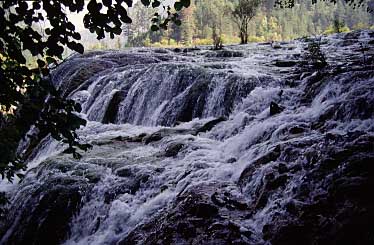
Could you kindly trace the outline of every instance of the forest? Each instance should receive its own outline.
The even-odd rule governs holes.
[[[150,22],[143,21],[145,16],[152,17],[153,10],[145,7],[139,2],[135,3],[133,8],[128,12],[133,20],[133,23],[124,27],[123,36],[117,40],[117,44],[112,44],[112,48],[126,46],[130,47],[147,46],[182,46],[209,45],[213,44],[213,31],[221,36],[223,43],[228,44],[235,44],[240,43],[238,29],[230,13],[234,7],[236,1],[228,0],[194,0],[189,8],[183,10],[180,15],[183,25],[179,26],[175,25],[171,25],[166,31],[154,32],[150,31]],[[312,1],[302,0],[296,2],[295,6],[291,9],[283,9],[275,5],[275,0],[270,0],[262,3],[256,11],[256,15],[251,21],[249,27],[249,42],[258,42],[290,40],[301,37],[335,33],[334,22],[338,21],[341,26],[341,31],[347,32],[351,30],[368,29],[374,29],[374,18],[372,14],[368,13],[366,6],[362,6],[354,9],[343,1],[338,1],[336,4],[322,1],[312,5]],[[91,48],[100,48],[100,45],[92,46],[87,45]]]

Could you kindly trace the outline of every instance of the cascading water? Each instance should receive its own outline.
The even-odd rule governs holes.
[[[153,49],[132,49],[122,52],[94,52],[72,58],[60,66],[53,76],[54,83],[67,95],[82,103],[83,115],[90,121],[80,132],[81,139],[94,145],[79,161],[61,153],[64,146],[45,138],[30,159],[32,167],[19,185],[12,191],[8,219],[0,224],[1,244],[325,244],[369,244],[373,242],[374,204],[369,196],[374,177],[374,78],[373,65],[367,62],[373,60],[373,30],[323,37],[321,42],[329,67],[319,72],[310,67],[304,57],[307,42],[301,40],[281,44],[282,48],[274,50],[269,43],[227,47],[222,51],[211,51],[206,48],[179,50]],[[364,64],[359,43],[371,46]],[[272,103],[276,111],[269,110]]]

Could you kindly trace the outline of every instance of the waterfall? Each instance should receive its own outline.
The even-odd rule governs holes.
[[[124,51],[103,51],[74,56],[62,64],[53,74],[53,83],[67,96],[80,102],[83,109],[82,114],[88,121],[87,126],[79,130],[80,139],[94,146],[79,161],[61,152],[65,146],[46,138],[35,150],[26,176],[11,193],[8,220],[0,223],[0,244],[227,244],[231,242],[241,244],[342,244],[348,241],[370,244],[374,217],[374,203],[369,197],[374,175],[374,80],[373,63],[363,63],[359,47],[361,42],[372,43],[374,31],[362,31],[322,37],[321,45],[329,66],[322,70],[315,70],[306,59],[308,41],[302,39],[280,44],[282,48],[274,49],[267,43],[227,46],[224,51],[212,51],[207,46],[179,53],[169,49],[135,48]],[[373,46],[365,59],[373,61]]]

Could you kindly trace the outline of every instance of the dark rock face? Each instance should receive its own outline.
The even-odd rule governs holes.
[[[217,51],[208,53],[207,56],[208,57],[226,58],[238,57],[242,57],[245,55],[242,52],[229,50],[219,50]]]
[[[348,143],[342,143],[342,138],[329,141],[329,146],[323,150],[324,154],[311,162],[314,166],[305,166],[306,169],[310,169],[304,176],[304,181],[292,191],[294,196],[293,201],[285,204],[285,212],[281,215],[275,216],[263,227],[264,238],[274,244],[373,244],[373,232],[374,202],[370,196],[370,189],[373,184],[374,169],[372,164],[374,160],[373,145],[374,136],[363,135],[350,138]],[[315,154],[319,149],[309,150]],[[321,190],[320,194],[315,190]]]
[[[6,244],[58,244],[62,242],[68,237],[69,227],[69,223],[74,215],[79,211],[83,196],[88,187],[87,183],[83,180],[79,178],[73,178],[62,177],[58,178],[51,178],[37,188],[29,190],[25,187],[24,191],[29,196],[26,200],[24,195],[20,195],[20,200],[17,200],[17,206],[15,210],[9,210],[13,214],[11,222],[12,226],[8,228],[11,233],[3,233],[1,243]]]
[[[284,108],[283,108],[276,103],[275,102],[271,102],[270,107],[270,115],[273,115],[271,116],[278,114],[284,110]]]
[[[165,150],[165,156],[168,157],[173,157],[177,155],[182,148],[183,148],[184,144],[180,143],[176,143],[174,144],[170,144]]]
[[[280,67],[292,67],[298,65],[298,61],[290,60],[279,60],[275,61],[274,65]]]
[[[252,231],[243,229],[230,218],[237,218],[239,211],[244,218],[246,211],[241,212],[247,208],[243,197],[236,197],[230,196],[229,192],[225,192],[225,189],[237,188],[224,183],[218,184],[210,183],[212,184],[195,186],[192,190],[186,190],[178,196],[175,204],[159,216],[157,216],[146,224],[138,227],[118,244],[233,244],[250,244],[255,241],[250,239]]]
[[[125,97],[124,92],[120,91],[117,91],[113,96],[108,105],[108,109],[106,111],[103,119],[103,123],[114,123],[119,109],[119,105],[120,103],[124,98]]]

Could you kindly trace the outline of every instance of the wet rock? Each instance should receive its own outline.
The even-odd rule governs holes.
[[[160,141],[164,136],[160,133],[162,132],[156,132],[150,135],[145,136],[142,141],[144,142],[142,143],[148,144],[152,142]]]
[[[62,74],[64,82],[60,85],[59,89],[62,91],[64,96],[68,96],[72,92],[80,86],[92,76],[105,70],[116,65],[111,62],[106,60],[94,60],[91,62],[85,62],[78,58],[79,59],[73,59],[69,60],[66,64],[63,63],[58,69],[64,70],[66,66],[74,64],[77,69],[71,70]],[[60,78],[54,75],[54,81],[57,82]]]
[[[98,183],[101,179],[102,175],[96,172],[91,171],[93,172],[86,173],[84,176],[86,178],[87,178],[89,183],[93,183],[94,184]]]
[[[270,150],[269,152],[264,155],[259,157],[252,162],[248,164],[248,165],[242,172],[239,178],[238,184],[242,187],[246,186],[244,185],[248,183],[249,183],[253,173],[259,166],[266,164],[272,161],[274,161],[280,156],[281,152],[280,146],[278,145]]]
[[[121,177],[128,177],[133,176],[133,169],[130,167],[127,166],[116,170],[116,174]]]
[[[306,130],[302,127],[295,126],[291,128],[290,127],[289,132],[291,134],[300,134],[304,132]]]
[[[216,216],[218,213],[218,209],[214,205],[206,203],[197,203],[193,205],[190,210],[188,210],[189,213],[194,216],[202,218],[208,218]]]
[[[285,174],[284,174],[282,175],[281,175],[273,179],[269,180],[269,182],[267,184],[267,188],[270,190],[274,190],[280,187],[285,185],[288,182],[286,181],[290,178]]]
[[[282,48],[281,44],[276,42],[272,42],[271,45],[272,48],[275,49],[281,49]]]
[[[216,205],[220,207],[226,207],[227,209],[234,210],[248,210],[248,206],[246,202],[245,201],[240,199],[235,196],[232,195],[228,192],[215,192],[211,197],[212,202]]]
[[[186,122],[190,121],[194,118],[198,118],[201,117],[203,112],[208,92],[209,81],[204,81],[199,83],[195,83],[188,89],[186,99],[181,106],[178,111],[176,117],[176,121]]]
[[[182,143],[173,143],[169,145],[168,145],[166,149],[165,150],[165,156],[168,157],[173,157],[177,155],[184,146],[184,144]]]
[[[197,47],[194,47],[190,48],[184,48],[183,51],[185,53],[197,51],[200,51],[201,49]]]
[[[89,185],[81,178],[63,177],[49,179],[37,188],[31,190],[25,186],[25,190],[21,188],[19,195],[18,200],[13,200],[16,206],[14,210],[8,214],[9,221],[9,225],[13,225],[14,229],[2,242],[6,244],[60,244],[67,238],[69,230],[69,223],[73,217],[79,210],[84,193],[88,190]],[[24,206],[28,208],[25,209],[21,208]],[[24,195],[29,196],[26,199]]]
[[[210,121],[206,123],[201,127],[196,130],[196,132],[197,134],[202,132],[206,132],[209,131],[219,123],[227,120],[226,118],[222,117],[215,119]]]
[[[212,64],[208,64],[204,65],[205,68],[216,69],[229,69],[233,67],[229,64],[221,63],[214,63]]]
[[[151,177],[150,174],[146,173],[140,173],[142,172],[136,173],[133,172],[129,173],[125,173],[125,170],[119,172],[119,174],[124,174],[120,177],[124,177],[127,179],[123,179],[117,182],[108,190],[104,193],[104,203],[109,204],[114,200],[120,195],[127,193],[133,195],[140,190],[140,188],[148,182]],[[127,176],[125,175],[128,174]]]
[[[208,57],[212,57],[227,58],[242,57],[245,55],[242,52],[229,50],[218,50],[220,51],[211,52],[206,55]]]
[[[278,165],[278,172],[281,174],[286,173],[288,170],[287,166],[285,165],[287,164],[281,163]]]
[[[211,201],[210,196],[217,190],[223,190],[230,187],[220,184],[214,185],[199,185],[186,191],[178,196],[176,201],[173,205],[167,212],[163,212],[156,216],[147,224],[139,226],[119,242],[119,244],[214,244],[226,244],[234,242],[237,244],[248,244],[252,239],[253,232],[249,229],[241,227],[234,222],[229,221],[238,216],[237,209],[233,210],[218,206]],[[219,196],[225,195],[220,192]]]
[[[225,162],[229,163],[233,163],[237,161],[237,159],[235,158],[230,158]]]
[[[146,133],[142,133],[138,135],[133,137],[127,136],[119,136],[112,139],[112,140],[116,141],[131,142],[135,142],[139,143],[142,142],[145,137],[148,136]]]
[[[280,106],[276,103],[275,102],[271,102],[270,107],[270,114],[271,116],[281,113],[284,109],[284,108]]]
[[[374,154],[369,151],[370,140],[371,136],[357,134],[349,136],[330,138],[333,144],[314,146],[313,151],[323,152],[314,164],[312,169],[307,172],[302,181],[294,191],[294,202],[285,204],[286,214],[274,217],[263,229],[264,238],[273,244],[317,244],[370,244],[374,241],[370,229],[373,224],[374,212],[373,201],[369,200],[370,186],[374,180],[370,177],[374,176],[374,169],[371,163],[374,159]],[[278,183],[283,185],[287,182],[284,176]],[[304,236],[299,236],[302,231]]]
[[[164,49],[154,49],[153,51],[156,53],[165,54],[169,53],[168,50]]]
[[[125,98],[125,93],[122,91],[118,91],[114,93],[110,101],[106,111],[104,117],[102,121],[104,123],[114,123],[119,109],[119,105],[121,101]]]
[[[298,65],[298,61],[292,60],[279,60],[275,61],[274,65],[278,67],[292,67]]]

